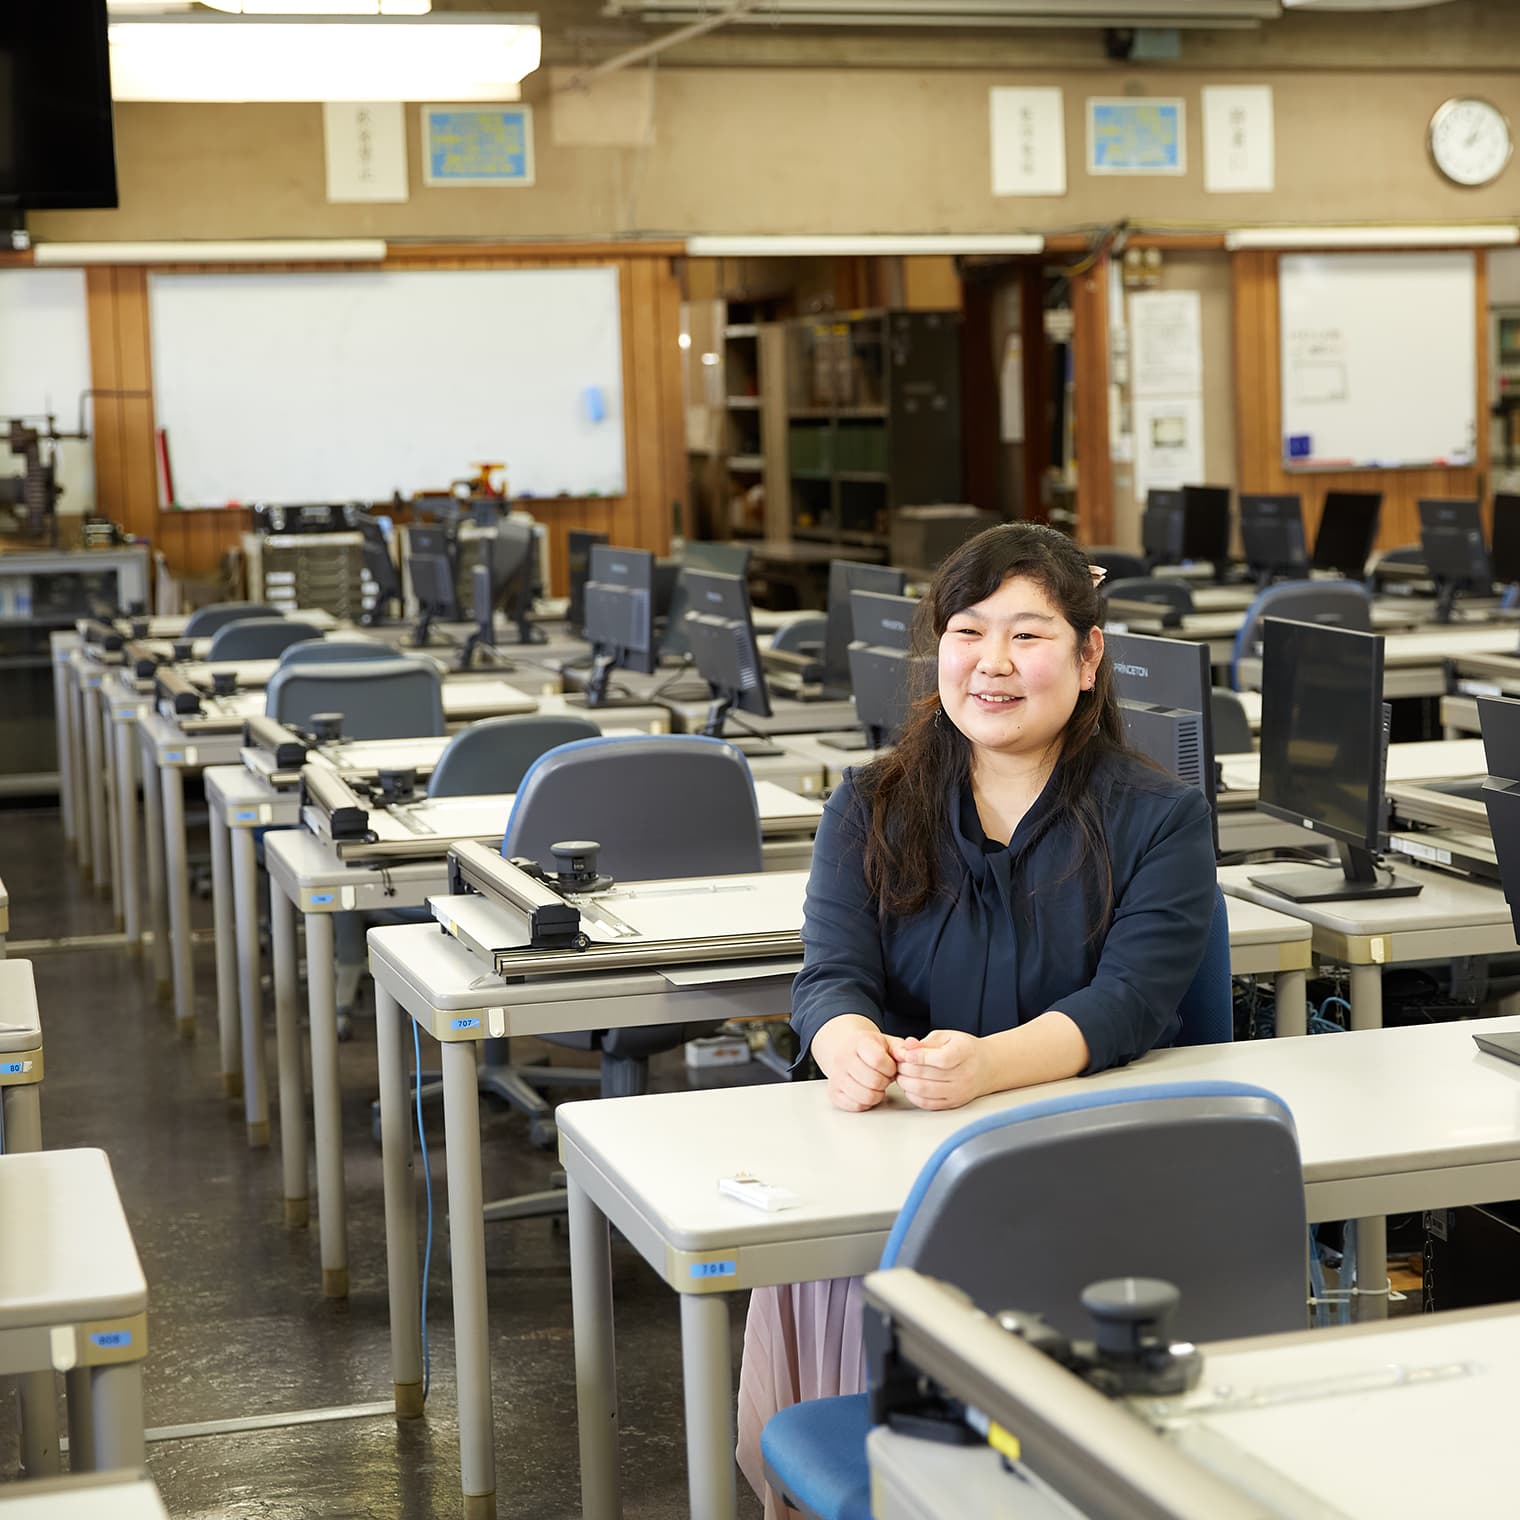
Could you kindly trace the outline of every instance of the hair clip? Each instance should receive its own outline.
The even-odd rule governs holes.
[[[1098,565],[1089,563],[1089,567],[1092,583],[1095,588],[1101,585],[1108,575],[1107,568]]]

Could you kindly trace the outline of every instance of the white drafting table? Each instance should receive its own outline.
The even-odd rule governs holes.
[[[441,851],[425,859],[398,857],[343,863],[335,846],[303,828],[266,835],[265,861],[270,880],[271,939],[280,1109],[280,1137],[287,1223],[305,1224],[309,1213],[300,1053],[296,1016],[297,991],[294,913],[300,911],[305,925],[315,1144],[324,1295],[342,1297],[349,1291],[334,976],[333,915],[339,912],[419,908],[448,890],[447,860]],[[371,829],[383,839],[418,839],[418,831],[433,827],[451,841],[468,838],[498,843],[512,806],[512,794],[430,799],[404,809],[408,827],[387,811],[370,814]],[[802,881],[822,806],[768,782],[755,783],[765,848],[782,847],[764,866],[794,875],[798,922],[801,916]],[[250,1145],[267,1144],[269,1127],[261,1019],[244,1002],[242,1044],[245,1108]],[[238,965],[252,967],[239,981],[257,997],[257,948],[245,949],[240,921]],[[597,1026],[595,1019],[555,1027],[580,1029]],[[432,936],[444,938],[434,925],[419,925]]]
[[[1488,771],[1481,739],[1421,741],[1387,745],[1386,783],[1399,783],[1486,776]],[[1231,755],[1219,757],[1225,792],[1235,797],[1255,797],[1259,790],[1261,759],[1259,754]]]
[[[823,774],[823,786],[828,792],[840,784],[847,769],[861,767],[887,753],[887,749],[872,749],[868,748],[846,749],[831,741],[831,734],[789,734],[776,736],[773,743],[807,763],[821,767]]]
[[[1232,976],[1272,976],[1275,980],[1275,1032],[1279,1037],[1307,1034],[1307,971],[1312,962],[1312,932],[1309,925],[1284,913],[1239,898],[1225,897],[1229,930],[1230,967]]]
[[[143,1466],[144,1456],[141,1363],[147,1351],[147,1288],[106,1154],[101,1150],[81,1149],[10,1154],[0,1166],[0,1215],[7,1223],[0,1240],[0,1372],[52,1374],[54,1368],[66,1372],[71,1447],[97,1469]]]
[[[806,1083],[563,1104],[557,1112],[562,1160],[568,1173],[584,1517],[605,1520],[621,1513],[608,1225],[614,1224],[681,1299],[691,1514],[706,1520],[729,1520],[735,1511],[728,1293],[757,1286],[860,1274],[873,1268],[912,1181],[937,1144],[980,1115],[1072,1091],[1204,1078],[1255,1082],[1284,1098],[1298,1129],[1309,1219],[1318,1221],[1514,1197],[1520,1182],[1520,1068],[1481,1054],[1470,1040],[1472,1025],[1452,1024],[1158,1051],[1119,1071],[987,1098],[956,1112],[920,1112],[898,1098],[863,1116],[831,1109],[824,1083]],[[747,1169],[802,1196],[799,1208],[768,1215],[718,1194],[717,1178]],[[1484,1028],[1520,1031],[1520,1019],[1485,1021]],[[1404,1100],[1412,1090],[1424,1095],[1415,1109]]]
[[[768,719],[737,711],[726,717],[723,737],[760,736],[770,740],[797,733],[827,733],[847,730],[859,724],[853,700],[804,701],[777,696],[772,698],[773,715]],[[678,732],[699,733],[706,722],[710,704],[707,700],[695,701],[664,701],[671,713],[673,726]]]
[[[170,1520],[156,1487],[150,1479],[121,1473],[99,1475],[87,1474],[10,1485],[4,1503],[6,1520]]]
[[[108,667],[92,659],[82,647],[70,657],[72,719],[74,732],[78,737],[76,802],[80,811],[75,840],[77,857],[86,877],[99,893],[110,889],[112,854],[108,829],[109,803],[106,793],[101,705],[99,699],[100,684]],[[119,882],[115,893],[119,905],[120,898]]]
[[[1390,699],[1408,697],[1438,697],[1446,693],[1445,661],[1465,655],[1513,654],[1520,643],[1520,632],[1513,623],[1478,626],[1455,624],[1387,634],[1384,645],[1384,696]],[[1239,685],[1260,688],[1260,659],[1242,658],[1237,673]]]
[[[509,984],[484,973],[483,963],[430,924],[369,931],[370,964],[375,979],[394,1377],[398,1414],[419,1414],[421,1370],[415,1209],[410,1175],[411,1137],[406,1076],[411,1041],[404,1036],[403,1008],[442,1048],[463,1487],[467,1496],[491,1494],[495,1487],[489,1378],[475,1040],[590,1027],[616,1027],[779,1013],[789,1008],[791,979],[802,963],[794,958],[632,972],[592,972],[576,977],[536,977]],[[1232,973],[1267,972],[1276,958],[1285,1002],[1291,1003],[1307,946],[1301,926],[1281,915],[1239,915],[1231,908]],[[727,1350],[723,1350],[724,1393],[716,1406],[700,1408],[696,1378],[688,1382],[687,1420],[709,1440],[728,1419]],[[582,1268],[575,1287],[578,1311],[585,1283],[607,1268],[604,1236],[599,1267]],[[824,1083],[782,1089],[791,1093],[805,1086],[824,1097]],[[800,922],[803,881],[794,884]],[[697,1503],[694,1514],[722,1514]],[[728,1434],[726,1462],[732,1462],[733,1440]],[[898,1201],[912,1178],[901,1178]],[[764,1165],[763,1154],[743,1165]]]

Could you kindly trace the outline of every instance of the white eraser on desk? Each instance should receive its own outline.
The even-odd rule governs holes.
[[[797,1206],[800,1202],[799,1196],[789,1189],[767,1183],[747,1173],[740,1173],[733,1176],[719,1178],[718,1185],[720,1192],[765,1212],[774,1212]]]

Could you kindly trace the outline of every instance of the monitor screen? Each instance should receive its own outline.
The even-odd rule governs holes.
[[[1293,576],[1306,574],[1308,568],[1300,497],[1296,494],[1242,494],[1240,498],[1241,533],[1244,556],[1250,569],[1262,580],[1278,575]]]
[[[1153,561],[1176,564],[1183,558],[1184,507],[1182,491],[1153,489],[1148,491],[1141,524],[1142,546],[1146,557]]]
[[[1377,536],[1382,496],[1380,492],[1361,492],[1332,490],[1327,492],[1315,539],[1312,565],[1315,570],[1335,572],[1352,579],[1362,579]]]
[[[107,36],[107,0],[7,0],[0,8],[0,208],[113,208],[118,205]]]
[[[869,746],[875,749],[896,741],[908,716],[913,699],[915,675],[919,674],[911,650],[912,627],[919,603],[899,595],[857,590],[849,594],[854,637],[847,650],[857,717],[867,733]]]
[[[607,544],[607,534],[571,529],[568,535],[567,562],[569,581],[569,604],[567,616],[570,627],[579,633],[584,624],[585,587],[589,574],[591,548],[597,544]]]
[[[755,638],[747,582],[742,576],[688,569],[683,573],[691,606],[685,616],[687,638],[697,670],[712,692],[713,703],[703,732],[720,735],[725,715],[733,708],[764,718],[771,717],[771,706]]]
[[[747,579],[752,550],[748,544],[690,540],[683,543],[680,563],[675,573],[667,604],[662,608],[665,618],[664,633],[661,642],[661,653],[681,658],[690,652],[685,617],[691,604],[686,578],[687,570],[712,572]]]
[[[1204,485],[1190,485],[1183,488],[1183,559],[1191,561],[1208,561],[1215,567],[1216,573],[1222,574],[1228,566],[1230,550],[1230,489]]]
[[[1417,502],[1420,522],[1421,543],[1427,568],[1433,578],[1485,594],[1491,590],[1493,576],[1483,532],[1477,499],[1422,499]]]
[[[447,535],[442,529],[414,525],[408,529],[407,540],[408,567],[414,596],[420,608],[434,617],[449,620],[459,618],[453,550]]]
[[[1520,783],[1520,701],[1498,697],[1477,697],[1477,705],[1487,773],[1492,777]]]
[[[827,617],[823,663],[823,681],[826,691],[847,692],[852,688],[848,647],[853,636],[851,603],[854,590],[894,596],[902,595],[906,578],[904,572],[893,567],[836,559],[829,562]]]
[[[585,587],[585,638],[594,646],[593,671],[587,699],[593,706],[605,698],[607,677],[614,666],[650,675],[656,669],[653,605],[654,557],[650,552],[598,544],[591,546],[588,577]]]

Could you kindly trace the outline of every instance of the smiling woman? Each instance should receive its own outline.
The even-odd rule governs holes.
[[[875,1108],[894,1086],[902,1101],[924,1109],[959,1108],[984,1094],[1104,1070],[1177,1038],[1177,1008],[1201,961],[1216,893],[1211,822],[1205,798],[1127,750],[1101,629],[1102,603],[1090,565],[1075,543],[1049,528],[1013,523],[979,534],[947,560],[918,613],[914,639],[922,654],[937,654],[933,684],[917,696],[898,748],[848,778],[830,799],[816,840],[804,914],[804,966],[794,982],[792,1023],[828,1080],[832,1102],[851,1112]],[[752,1296],[740,1388],[740,1461],[760,1491],[759,1432],[769,1414],[792,1401],[862,1388],[858,1288],[853,1280],[756,1291]],[[767,1493],[767,1515],[782,1514],[778,1499]]]

